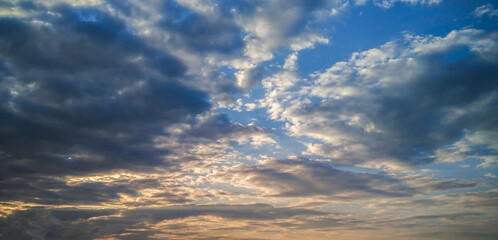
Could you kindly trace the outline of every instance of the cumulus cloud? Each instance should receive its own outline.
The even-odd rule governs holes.
[[[257,133],[259,139],[268,132],[254,127],[247,127],[231,123],[225,116],[210,113],[209,96],[204,87],[194,86],[190,83],[195,76],[187,75],[188,67],[182,60],[145,40],[141,34],[136,32],[124,16],[136,14],[127,10],[138,3],[124,2],[120,4],[110,0],[109,7],[124,12],[122,17],[104,11],[101,6],[75,7],[63,4],[44,5],[36,2],[29,4],[19,3],[18,8],[38,11],[36,15],[25,19],[13,18],[3,18],[0,23],[1,69],[3,76],[0,83],[2,93],[0,114],[2,126],[0,139],[3,177],[34,172],[38,174],[74,174],[143,165],[150,166],[164,163],[165,158],[172,150],[154,144],[158,138],[172,136],[175,132],[166,132],[174,126],[194,124],[189,131],[184,131],[183,138],[189,133],[194,138],[217,139],[235,132],[242,138],[244,134]],[[224,38],[224,33],[212,32],[210,28],[231,31],[236,28],[223,25],[228,23],[226,19],[216,20],[190,10],[172,1],[165,1],[163,9],[179,15],[166,14],[157,24],[179,39],[178,44],[197,52],[201,50],[221,52],[226,45],[220,38]],[[229,36],[227,42],[233,43],[237,40]],[[172,45],[177,40],[169,39]],[[177,25],[185,24],[188,28]],[[207,40],[210,36],[216,39]]]
[[[246,90],[260,82],[262,78],[262,73],[260,68],[254,67],[256,68],[245,69],[241,70],[235,74],[237,81],[237,83],[236,83],[239,88],[244,89]]]
[[[168,42],[175,47],[184,47],[197,54],[205,52],[212,52],[228,54],[234,51],[241,51],[244,46],[241,30],[231,19],[223,16],[213,16],[213,14],[199,12],[195,12],[173,1],[166,1],[163,10],[166,11],[163,15],[163,19],[158,24],[168,33],[169,37]]]
[[[90,8],[77,8],[65,5],[58,5],[52,9],[57,15],[41,16],[39,21],[31,20],[1,19],[1,60],[5,67],[0,85],[2,90],[1,115],[2,128],[1,147],[4,168],[9,174],[36,173],[71,173],[75,171],[93,171],[124,167],[128,164],[135,165],[153,165],[162,162],[162,158],[169,150],[150,147],[150,143],[156,136],[164,134],[163,129],[171,124],[185,121],[209,108],[205,93],[184,86],[176,80],[187,68],[174,57],[165,53],[148,47],[128,31],[123,23],[96,9]]]
[[[232,141],[259,146],[275,142],[269,135],[271,131],[253,125],[249,126],[231,122],[226,116],[212,109],[209,90],[188,83],[194,77],[188,73],[190,64],[148,41],[135,31],[126,18],[106,11],[102,4],[75,6],[54,1],[49,4],[19,2],[10,5],[31,14],[26,17],[0,18],[0,185],[2,189],[1,202],[19,201],[25,204],[45,205],[78,204],[86,205],[123,204],[128,206],[183,203],[206,197],[209,193],[199,195],[187,187],[180,186],[169,179],[147,178],[110,182],[97,181],[70,183],[66,176],[82,176],[99,174],[119,170],[143,171],[152,174],[160,169],[167,172],[180,171],[186,165],[192,164],[202,170],[204,164],[239,157],[235,150],[228,154]],[[181,38],[191,39],[195,35],[208,34],[199,30],[219,23],[206,21],[195,15],[188,26],[200,26],[197,30],[178,27],[175,19],[160,19],[160,26],[178,37],[178,43],[190,49],[201,48],[207,51],[226,51],[220,46],[203,46],[204,42],[185,42]],[[111,0],[108,6],[131,15],[137,10],[127,2],[118,3]],[[213,44],[222,40],[214,39]]]
[[[103,5],[115,15],[121,19],[140,36],[157,48],[166,50],[191,66],[188,73],[194,73],[203,77],[195,78],[196,85],[204,90],[224,96],[220,89],[237,88],[244,90],[255,85],[260,79],[258,69],[261,63],[272,59],[275,51],[282,49],[300,50],[314,47],[315,44],[328,44],[328,38],[316,29],[316,24],[324,20],[321,13],[325,9],[342,6],[341,2],[336,0],[306,1],[219,1],[215,4],[199,1],[175,1],[171,0],[146,3],[131,1],[108,1]],[[231,82],[211,81],[205,77],[215,73],[219,67],[228,67],[233,69],[236,74],[228,77]]]
[[[366,163],[370,166],[381,166],[390,161],[392,168],[396,165],[413,165],[432,162],[439,159],[436,153],[452,147],[466,136],[486,136],[487,142],[474,138],[475,144],[463,157],[452,161],[462,160],[477,152],[476,145],[485,150],[488,158],[496,155],[496,147],[493,143],[497,126],[489,121],[496,118],[493,110],[496,103],[496,69],[497,59],[496,44],[498,37],[496,32],[489,33],[473,29],[450,32],[446,37],[422,36],[405,36],[405,40],[386,43],[380,47],[353,54],[348,61],[337,63],[324,72],[311,76],[315,78],[310,85],[296,80],[297,75],[286,69],[270,78],[264,80],[267,94],[264,100],[270,117],[288,122],[287,128],[291,135],[311,137],[320,141],[308,143],[306,154],[330,157],[341,164],[357,164]],[[274,80],[285,74],[290,75],[283,81]],[[288,86],[282,87],[285,82],[289,82]],[[280,86],[271,83],[279,81]],[[293,91],[283,91],[292,87]]]
[[[338,239],[366,237],[410,239],[414,232],[432,233],[442,238],[455,239],[459,236],[491,236],[495,233],[496,185],[494,168],[498,162],[498,131],[496,127],[498,34],[468,27],[442,37],[409,35],[376,48],[354,53],[345,61],[336,63],[326,70],[303,75],[315,69],[308,63],[301,73],[299,65],[318,54],[312,48],[333,39],[335,21],[362,21],[362,13],[377,7],[389,8],[399,4],[437,7],[439,0],[323,0],[315,1],[295,0],[245,1],[163,0],[149,1],[127,0],[49,0],[20,1],[0,1],[0,239],[290,239],[295,238]],[[438,176],[441,171],[393,172],[394,167],[412,167],[437,161],[447,164],[464,160],[466,165],[481,168],[476,179],[464,180]],[[484,25],[497,14],[491,4],[475,8],[476,25]],[[343,47],[327,46],[324,55]],[[302,153],[314,159],[286,156]],[[269,117],[262,120],[261,109],[266,109]],[[367,167],[391,167],[385,172]],[[347,14],[357,10],[361,11],[354,19]]]
[[[310,30],[309,24],[313,19],[313,15],[321,8],[325,8],[339,5],[339,1],[332,1],[328,0],[322,1],[279,1],[273,1],[261,2],[258,4],[251,4],[250,1],[241,3],[235,5],[227,3],[226,7],[230,9],[235,16],[237,22],[247,34],[245,38],[247,45],[245,51],[245,55],[257,62],[268,60],[272,58],[272,52],[280,47],[289,46],[294,50],[298,50],[310,47],[315,43],[328,43],[327,39],[317,33]]]
[[[234,23],[238,26],[238,36],[242,36],[243,44],[242,55],[234,56],[229,60],[225,57],[222,61],[228,66],[236,70],[235,76],[235,83],[238,88],[245,90],[256,85],[261,79],[261,63],[272,59],[275,51],[282,49],[302,50],[308,48],[313,48],[315,44],[327,44],[329,40],[321,33],[314,28],[315,24],[323,20],[320,16],[323,9],[340,6],[340,1],[331,0],[317,1],[283,1],[278,0],[274,1],[220,1],[213,11],[204,14],[216,19],[225,19],[222,21]],[[187,6],[193,6],[187,1],[183,1]],[[215,41],[219,43],[223,41]]]

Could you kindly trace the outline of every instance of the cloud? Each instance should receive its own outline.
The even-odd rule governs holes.
[[[498,177],[494,174],[490,173],[487,173],[483,176],[491,178],[496,178]]]
[[[161,138],[173,137],[172,126],[192,124],[189,131],[183,132],[182,138],[201,138],[214,141],[236,132],[239,138],[255,133],[259,140],[269,132],[262,129],[234,124],[221,114],[210,114],[209,95],[188,83],[193,76],[186,74],[188,67],[184,62],[171,54],[155,47],[130,28],[127,21],[94,7],[75,7],[65,4],[43,5],[35,2],[29,5],[39,13],[27,19],[5,18],[0,19],[0,60],[3,77],[0,82],[1,97],[0,102],[1,129],[0,146],[2,160],[2,178],[20,175],[40,174],[57,175],[80,174],[102,171],[168,164],[166,160],[173,150],[155,143]],[[219,43],[220,32],[204,31],[208,24],[213,24],[213,29],[227,29],[222,23],[212,22],[168,0],[163,7],[177,14],[186,14],[185,24],[195,29],[188,29],[174,24],[183,24],[175,18],[161,20],[161,25],[176,36],[195,40],[194,34],[203,41],[190,43],[178,39],[180,43],[196,52],[196,48],[208,50],[212,47],[201,44]],[[203,34],[210,34],[214,39],[208,42]],[[110,2],[111,6],[125,8],[120,5]],[[213,51],[223,51],[217,47],[212,46]],[[220,48],[227,45],[221,42]],[[133,3],[121,3],[127,6]]]
[[[313,160],[297,157],[293,157],[286,160],[264,160],[255,165],[237,165],[225,168],[211,175],[208,179],[214,183],[225,182],[244,189],[249,189],[252,196],[260,196],[264,198],[282,197],[307,199],[311,197],[342,202],[352,202],[387,198],[391,199],[412,197],[441,192],[483,186],[474,180],[440,179],[419,175],[401,175],[382,173],[369,173],[344,170],[334,167],[330,162]]]
[[[397,2],[408,3],[412,5],[418,4],[422,4],[433,5],[441,3],[444,0],[375,0],[373,1],[375,5],[385,8],[389,8],[393,6]],[[357,1],[357,3],[359,2],[363,2],[361,1]]]
[[[247,144],[257,147],[267,144],[275,144],[275,140],[272,138],[273,130],[267,128],[259,127],[254,124],[243,125],[239,123],[232,123],[227,116],[216,112],[210,112],[198,116],[189,124],[175,124],[167,129],[172,133],[170,136],[164,136],[156,138],[154,142],[156,146],[162,146],[170,149],[173,153],[171,157],[181,163],[193,161],[198,161],[194,164],[208,164],[208,166],[196,166],[200,168],[210,168],[209,164],[222,161],[231,162],[242,159],[246,157],[233,148],[234,144],[242,145]]]
[[[37,13],[25,18],[0,18],[0,110],[0,184],[2,191],[1,202],[20,201],[24,204],[45,205],[78,204],[96,206],[119,204],[131,206],[160,204],[164,205],[186,203],[209,195],[198,194],[189,187],[172,182],[170,172],[181,171],[185,166],[209,170],[207,165],[214,161],[239,157],[230,144],[234,141],[258,146],[275,142],[269,135],[271,131],[254,125],[246,126],[230,121],[227,116],[212,110],[209,93],[188,84],[192,77],[187,72],[189,68],[186,63],[166,51],[155,47],[130,28],[128,22],[97,7],[76,7],[65,4],[44,5],[35,2],[21,7]],[[73,184],[69,178],[91,176],[114,172],[120,170],[153,174],[158,171],[169,173],[160,181],[149,176],[140,180],[132,179],[122,182],[83,181]],[[178,173],[173,177],[180,179],[184,174]],[[196,20],[195,24],[206,23]]]
[[[246,90],[255,85],[261,81],[262,77],[261,69],[260,69],[256,67],[254,68],[253,68],[241,70],[235,74],[237,81],[237,83],[236,83],[239,88],[244,89]]]
[[[219,1],[214,4],[208,2],[183,0],[179,1],[168,0],[144,4],[138,1],[123,1],[119,4],[112,0],[105,5],[111,12],[125,21],[130,28],[138,35],[157,48],[164,49],[179,58],[190,66],[189,72],[203,77],[195,78],[197,87],[221,97],[224,92],[219,92],[220,88],[235,88],[229,90],[236,92],[238,88],[244,90],[257,84],[260,79],[259,75],[261,63],[272,59],[275,51],[283,49],[301,50],[314,47],[315,44],[324,44],[329,43],[327,37],[318,31],[316,25],[324,20],[321,12],[330,7],[341,6],[341,2],[334,0],[322,0],[311,3],[307,1],[283,1],[279,0],[269,1]],[[213,75],[206,79],[210,74],[216,75],[219,67],[229,67],[236,75],[229,76],[230,82],[212,81]]]
[[[153,165],[161,163],[168,150],[151,147],[150,144],[155,137],[165,134],[162,129],[172,124],[184,121],[209,109],[206,93],[183,86],[177,79],[182,75],[186,67],[173,56],[149,47],[127,30],[123,23],[107,14],[92,8],[76,8],[65,5],[59,5],[50,10],[57,12],[57,17],[42,15],[40,22],[14,19],[2,19],[0,23],[1,39],[1,62],[5,65],[4,76],[0,84],[2,95],[0,112],[2,129],[0,144],[2,153],[4,171],[9,171],[3,177],[34,172],[54,174],[99,171],[136,165]]]
[[[460,213],[444,214],[421,215],[410,217],[410,219],[415,220],[438,219],[447,220],[454,220],[465,217],[470,216],[479,216],[483,215],[483,213],[473,212],[464,212]]]
[[[202,216],[207,217],[213,216],[227,220],[245,221],[252,220],[265,221],[279,219],[287,219],[300,216],[321,216],[327,214],[322,212],[304,209],[275,207],[265,204],[217,204],[215,205],[190,205],[160,208],[145,208],[130,210],[109,209],[105,210],[90,210],[70,208],[63,208],[50,210],[41,208],[36,208],[25,211],[21,211],[9,216],[5,219],[0,219],[0,228],[4,237],[11,239],[24,239],[29,236],[41,239],[82,239],[108,237],[115,234],[125,239],[153,239],[153,235],[162,232],[175,231],[175,225],[165,226],[161,229],[154,229],[154,225],[171,220],[178,220]]]
[[[261,2],[258,4],[251,4],[250,1],[234,4],[225,3],[225,8],[229,9],[234,15],[235,20],[247,34],[245,37],[246,46],[245,53],[255,63],[271,59],[273,55],[272,52],[281,47],[290,47],[294,50],[299,50],[311,47],[316,43],[328,43],[327,39],[317,33],[310,30],[309,26],[313,21],[314,14],[321,8],[325,8],[339,5],[339,1],[316,1],[312,2],[306,1],[276,1]]]
[[[385,209],[389,211],[402,211],[422,209],[429,209],[429,211],[435,210],[435,209],[447,211],[449,210],[453,211],[456,209],[472,209],[479,212],[487,212],[491,209],[495,208],[495,203],[498,198],[498,190],[496,189],[486,191],[455,194],[437,195],[428,197],[426,196],[419,198],[411,198],[382,200],[369,204],[369,208],[376,209]]]
[[[60,180],[36,177],[21,178],[5,180],[0,184],[2,187],[2,194],[1,201],[7,201],[12,200],[21,201],[27,203],[31,203],[49,205],[82,204],[92,205],[93,204],[99,204],[119,199],[121,194],[126,194],[132,196],[138,196],[138,188],[134,185],[137,183],[119,184],[110,185],[105,183],[84,183],[72,186]]]
[[[243,44],[242,52],[238,55],[226,56],[218,61],[234,69],[235,86],[244,91],[258,84],[262,79],[261,75],[262,63],[272,59],[274,52],[283,49],[300,50],[313,47],[317,44],[328,44],[328,37],[317,31],[316,24],[323,21],[321,12],[325,8],[340,6],[340,1],[330,0],[308,2],[310,1],[285,1],[277,0],[273,1],[219,1],[215,7],[201,4],[194,5],[189,1],[179,1],[183,4],[211,19],[215,19],[237,25],[236,36],[242,36]],[[225,36],[228,34],[218,34],[215,36]],[[202,42],[209,42],[203,38]],[[217,59],[213,54],[212,59]],[[223,25],[221,29],[227,29]],[[215,41],[219,43],[224,41]]]
[[[498,157],[495,150],[498,149],[498,145],[494,143],[494,140],[497,136],[495,131],[486,131],[474,132],[464,131],[464,133],[460,140],[448,146],[439,149],[435,152],[438,160],[444,162],[454,162],[472,158],[481,160],[482,161],[477,167],[492,167],[498,165]]]
[[[204,52],[213,52],[227,54],[238,50],[241,55],[244,45],[241,29],[227,15],[227,13],[216,13],[212,11],[208,13],[196,12],[173,1],[165,1],[163,8],[163,18],[159,23],[160,27],[170,34],[169,43],[176,47],[185,47],[197,54],[201,54]],[[191,8],[196,6],[189,5]],[[194,8],[193,10],[199,10]]]
[[[117,211],[111,210],[88,210],[72,209],[50,210],[39,208],[17,212],[7,218],[1,219],[0,226],[3,236],[9,239],[69,239],[82,239],[95,238],[99,236],[106,235],[111,233],[123,231],[124,229],[115,225],[117,223],[108,223],[108,225],[100,225],[87,220],[92,219],[98,219],[115,213]],[[112,227],[118,227],[113,230]]]
[[[420,175],[410,175],[402,177],[399,178],[410,186],[423,192],[428,193],[446,191],[476,187],[480,185],[477,181],[471,180],[446,179],[437,179]]]
[[[348,61],[337,63],[324,72],[313,75],[314,81],[300,81],[295,71],[283,68],[282,72],[264,80],[263,84],[267,90],[266,98],[262,100],[271,118],[288,122],[287,127],[290,134],[296,136],[306,136],[319,140],[308,144],[306,154],[329,157],[338,163],[350,165],[365,163],[369,166],[407,166],[432,162],[439,159],[434,155],[437,151],[448,148],[470,134],[487,137],[490,142],[477,141],[471,152],[478,152],[477,145],[482,149],[486,149],[484,155],[490,157],[494,156],[497,150],[493,143],[497,128],[488,120],[496,118],[493,109],[498,99],[496,93],[497,86],[495,81],[497,60],[496,44],[498,37],[497,33],[470,29],[450,32],[446,37],[422,36],[405,36],[405,40],[386,43],[380,47],[353,54]],[[456,161],[471,157],[470,153],[461,159],[452,159]]]
[[[482,17],[486,16],[490,18],[493,18],[498,17],[498,9],[494,9],[492,4],[485,4],[487,5],[483,5],[476,8],[473,13],[475,17]]]
[[[131,172],[119,171],[102,173],[94,175],[78,176],[71,176],[62,178],[29,176],[7,179],[0,182],[1,189],[0,206],[0,216],[10,215],[14,210],[37,206],[51,207],[64,206],[84,206],[88,208],[108,208],[113,207],[120,208],[124,206],[132,208],[144,207],[167,206],[187,203],[210,198],[221,192],[205,188],[201,191],[197,191],[200,187],[188,182],[191,178],[173,170],[169,172],[163,171],[159,172]]]
[[[497,99],[496,67],[498,60],[497,33],[469,28],[453,31],[444,37],[411,35],[365,51],[361,51],[323,71],[304,76],[313,67],[309,63],[302,73],[298,65],[314,57],[316,50],[300,51],[330,42],[336,20],[365,21],[356,16],[376,6],[388,8],[398,4],[434,6],[442,1],[406,0],[373,1],[358,14],[346,14],[352,7],[368,4],[366,0],[345,1],[333,0],[308,1],[302,0],[241,1],[167,0],[149,1],[127,0],[71,0],[0,1],[0,239],[281,239],[306,238],[319,239],[378,238],[417,238],[413,233],[431,233],[436,237],[452,239],[480,236],[491,238],[495,235],[496,186],[492,168],[480,173],[475,180],[435,178],[441,171],[395,172],[395,167],[412,168],[419,164],[468,160],[465,164],[487,169],[498,164],[498,132],[495,124]],[[493,18],[494,8],[488,4],[477,8],[473,13],[477,18]],[[346,50],[337,42],[314,60]],[[262,107],[267,109],[269,119],[259,119]],[[312,157],[285,157],[301,152]]]
[[[133,211],[124,212],[124,217],[132,218],[146,218],[151,219],[152,222],[158,222],[167,219],[183,218],[191,216],[208,215],[213,215],[235,220],[238,219],[248,219],[265,220],[283,218],[287,218],[299,215],[324,215],[327,213],[304,209],[282,208],[276,208],[266,204],[253,204],[241,205],[243,204],[231,205],[220,204],[218,205],[208,205],[188,206],[152,209],[141,209]]]
[[[223,172],[218,173],[215,177],[242,187],[251,188],[263,191],[263,195],[269,197],[294,197],[321,196],[338,200],[352,200],[377,197],[396,197],[411,196],[418,191],[395,178],[385,175],[362,173],[339,170],[333,167],[329,164],[301,158],[291,158],[293,159],[279,161],[275,160],[266,160],[262,164],[254,166],[241,165],[232,167]]]

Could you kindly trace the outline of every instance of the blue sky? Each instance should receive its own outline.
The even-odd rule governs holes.
[[[498,208],[498,5],[492,1],[406,0],[242,0],[156,0],[152,1],[72,0],[31,1],[2,0],[0,9],[0,239],[390,239],[497,239]]]

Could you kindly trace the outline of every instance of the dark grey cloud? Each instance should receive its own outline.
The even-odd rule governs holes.
[[[464,129],[475,131],[496,131],[497,125],[490,120],[498,118],[494,110],[498,99],[493,97],[498,86],[497,75],[497,63],[480,62],[470,54],[456,63],[451,63],[446,66],[440,66],[440,58],[435,56],[425,63],[429,69],[414,81],[387,89],[372,89],[373,95],[362,97],[346,97],[340,100],[327,101],[311,107],[299,114],[315,114],[314,112],[327,115],[338,113],[348,115],[358,112],[368,119],[375,123],[375,127],[382,130],[377,133],[367,133],[362,129],[358,129],[354,126],[343,125],[341,131],[362,136],[370,141],[365,143],[376,156],[392,157],[408,164],[428,163],[434,161],[432,153],[438,148],[458,141],[464,134]],[[477,100],[492,97],[477,113],[465,115],[451,122],[446,121],[448,110],[455,108],[465,108]]]
[[[280,208],[264,204],[250,204],[244,205],[240,204],[234,205],[219,204],[217,205],[188,205],[171,207],[127,210],[120,210],[114,209],[106,210],[62,209],[53,209],[35,208],[24,211],[19,211],[0,220],[0,227],[3,237],[14,240],[35,238],[42,239],[84,239],[113,236],[119,239],[151,239],[153,235],[162,231],[166,232],[172,229],[153,229],[150,225],[166,220],[171,220],[199,216],[216,216],[232,220],[257,220],[261,221],[292,218],[298,216],[323,216],[327,213],[312,210],[293,208]]]
[[[487,209],[492,208],[496,208],[498,199],[498,192],[497,188],[492,190],[483,192],[477,192],[469,193],[458,195],[459,194],[448,195],[446,200],[451,202],[456,203],[466,208],[470,208],[474,209],[479,208]],[[443,201],[445,200],[443,197]]]
[[[89,239],[96,238],[100,236],[106,236],[117,233],[122,233],[126,232],[126,226],[118,226],[115,222],[110,222],[105,225],[98,225],[102,222],[95,222],[88,221],[89,218],[96,217],[104,217],[117,212],[114,210],[90,210],[70,209],[50,210],[42,208],[34,208],[26,211],[19,211],[1,220],[0,221],[0,228],[4,238],[16,240],[39,239],[47,240],[64,239]],[[140,236],[133,235],[139,238]]]
[[[288,208],[280,208],[265,204],[246,204],[248,205],[238,204],[231,205],[223,204],[216,204],[212,205],[189,205],[169,207],[163,208],[139,209],[132,211],[125,212],[123,217],[132,218],[148,218],[153,222],[157,222],[168,219],[184,218],[189,216],[212,215],[235,220],[240,219],[269,220],[294,217],[300,215],[326,215],[326,213],[312,210]]]
[[[324,163],[301,158],[289,160],[279,160],[265,161],[263,165],[249,166],[238,166],[230,169],[226,172],[220,173],[218,177],[228,180],[231,179],[243,179],[244,186],[249,187],[256,187],[263,190],[267,196],[288,197],[323,196],[340,200],[348,199],[353,200],[376,197],[404,197],[411,196],[419,191],[400,180],[387,175],[365,173],[345,171],[337,169],[328,163]]]
[[[61,204],[100,204],[120,201],[122,194],[141,198],[140,190],[155,187],[160,190],[148,200],[134,205],[144,205],[158,203],[183,203],[193,201],[188,193],[172,187],[169,191],[152,179],[138,181],[103,183],[93,182],[69,184],[63,176],[84,175],[118,169],[149,172],[154,167],[179,170],[181,164],[186,158],[170,156],[176,154],[185,154],[193,145],[209,142],[215,143],[221,138],[239,137],[254,134],[268,134],[266,129],[232,123],[225,115],[211,112],[210,96],[193,85],[186,85],[192,76],[186,76],[187,65],[163,50],[153,47],[138,35],[121,19],[100,9],[92,7],[75,7],[63,4],[49,6],[37,3],[28,4],[21,1],[19,6],[32,11],[33,15],[25,18],[0,18],[0,183],[3,203],[14,200],[38,204],[56,205]],[[167,131],[177,126],[190,126],[179,135]],[[174,147],[156,144],[158,138],[176,143]],[[191,25],[204,24],[204,20],[195,20]],[[227,87],[218,91],[232,92],[234,88]],[[203,161],[202,157],[197,156],[189,160]]]
[[[167,135],[163,128],[175,123],[187,122],[197,114],[207,111],[210,106],[207,94],[180,84],[179,79],[187,67],[173,56],[148,46],[130,32],[123,22],[95,8],[78,8],[65,5],[58,5],[51,9],[57,16],[40,14],[37,19],[0,19],[0,57],[4,73],[0,85],[2,96],[0,106],[0,150],[2,154],[2,177],[29,174],[55,174],[64,175],[143,165],[148,166],[160,164],[168,150],[154,147],[152,142],[155,137]],[[41,21],[46,24],[38,24],[33,20]]]
[[[328,162],[323,162],[302,158],[293,158],[286,160],[266,160],[260,165],[241,165],[233,167],[219,173],[214,177],[229,181],[240,183],[242,187],[253,188],[262,191],[264,196],[279,197],[306,197],[315,196],[327,199],[353,201],[361,201],[367,199],[394,198],[401,199],[423,195],[429,193],[469,188],[479,186],[478,181],[453,179],[449,180],[426,177],[418,175],[399,176],[382,173],[355,172],[338,169]]]
[[[371,117],[378,125],[380,129],[386,129],[387,133],[381,134],[379,141],[383,143],[377,149],[387,149],[390,154],[414,163],[427,161],[431,161],[430,156],[423,156],[439,147],[453,143],[462,137],[463,129],[475,131],[498,131],[496,124],[489,121],[498,117],[493,109],[498,100],[492,96],[497,92],[498,84],[496,77],[498,73],[497,68],[498,62],[489,62],[476,55],[469,53],[460,58],[445,64],[446,60],[453,51],[439,55],[427,56],[423,64],[427,65],[427,71],[412,82],[390,89],[386,92],[377,96],[372,99],[378,107]],[[457,108],[465,108],[475,102],[490,97],[492,99],[474,114],[467,114],[453,121],[446,121],[448,109]]]
[[[253,87],[259,83],[263,77],[263,70],[261,66],[256,66],[256,67],[248,69],[243,70],[235,74],[237,81],[237,86],[242,89],[246,90],[252,87]]]
[[[27,203],[49,205],[67,205],[76,204],[99,205],[109,203],[117,202],[122,198],[121,194],[133,197],[141,197],[140,190],[149,189],[155,189],[163,194],[158,196],[153,200],[158,201],[167,202],[170,200],[173,202],[184,202],[189,201],[187,196],[181,197],[181,193],[177,196],[170,193],[162,188],[159,180],[155,179],[130,180],[122,181],[98,182],[85,182],[69,183],[64,180],[44,177],[32,176],[26,176],[7,179],[0,182],[1,192],[0,202],[7,202],[13,200]]]
[[[485,215],[483,214],[485,213],[477,212],[459,212],[459,213],[439,214],[424,215],[420,215],[414,216],[409,218],[409,220],[425,220],[430,219],[449,220],[455,220],[466,217],[479,216]]]
[[[93,70],[114,69],[119,68],[131,77],[137,77],[144,73],[138,71],[136,64],[132,62],[133,58],[142,57],[146,63],[155,66],[155,70],[159,70],[170,76],[182,74],[186,68],[182,63],[166,53],[154,49],[149,47],[130,31],[124,22],[96,8],[80,8],[67,5],[58,5],[52,8],[43,8],[35,18],[27,19],[2,18],[2,58],[18,67],[74,73]],[[48,11],[58,13],[59,17],[47,14]],[[35,20],[46,24],[36,24]]]
[[[429,198],[425,197],[419,198],[407,198],[394,200],[380,201],[373,203],[369,205],[374,208],[388,209],[391,211],[404,211],[412,209],[469,209],[480,212],[489,212],[489,209],[496,208],[496,203],[498,199],[498,191],[494,189],[489,191],[454,194],[450,194],[433,196]]]
[[[425,177],[415,177],[411,179],[418,187],[418,188],[422,189],[427,192],[448,191],[456,189],[459,189],[475,187],[479,185],[477,181],[467,180],[450,179],[446,180],[442,179],[436,179]],[[403,179],[409,182],[410,177]]]
[[[208,139],[214,140],[216,139],[220,139],[225,137],[229,137],[231,141],[237,141],[238,138],[244,136],[249,136],[259,134],[263,134],[263,135],[271,133],[270,129],[259,127],[253,125],[245,126],[241,124],[237,123],[231,123],[229,119],[226,115],[220,114],[215,114],[203,118],[197,119],[194,124],[192,124],[190,128],[185,130],[182,135],[182,137],[191,137],[190,141],[195,141],[191,138]]]
[[[204,52],[212,52],[226,54],[231,54],[236,53],[239,55],[243,54],[244,43],[243,39],[244,35],[239,26],[236,25],[230,15],[221,13],[219,16],[211,15],[205,15],[195,12],[190,9],[170,0],[171,1],[164,1],[164,17],[159,23],[160,27],[171,34],[171,38],[169,42],[174,45],[180,47],[185,47],[190,51],[200,54]]]

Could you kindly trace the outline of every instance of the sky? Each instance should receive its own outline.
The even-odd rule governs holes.
[[[498,239],[498,211],[498,2],[489,0],[188,0],[0,0],[0,239],[19,240],[91,239],[96,240],[173,239]]]

